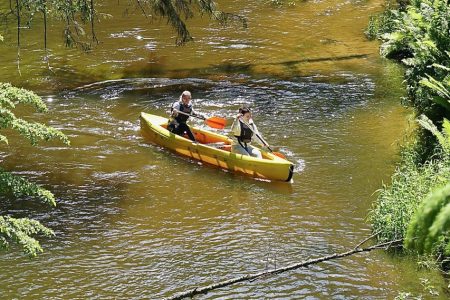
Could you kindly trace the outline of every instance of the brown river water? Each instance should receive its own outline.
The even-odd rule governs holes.
[[[388,182],[397,160],[398,145],[408,128],[410,113],[398,103],[404,92],[401,67],[378,56],[378,42],[368,42],[363,34],[369,15],[382,9],[382,1],[300,1],[294,6],[274,7],[263,1],[218,1],[219,8],[245,16],[250,26],[246,29],[233,25],[222,27],[204,17],[190,20],[188,24],[195,41],[182,47],[174,46],[174,33],[164,21],[144,19],[136,8],[117,1],[99,1],[99,11],[112,14],[114,18],[102,18],[96,29],[100,43],[89,53],[63,48],[60,24],[52,23],[49,44],[51,73],[43,60],[42,24],[38,19],[31,29],[23,29],[19,77],[17,69],[14,24],[1,28],[6,41],[0,45],[0,80],[33,89],[44,98],[50,110],[46,116],[24,110],[23,115],[42,120],[60,129],[70,137],[71,147],[56,143],[43,143],[37,148],[29,146],[23,139],[11,139],[10,146],[2,145],[1,156],[2,166],[37,182],[54,192],[59,205],[53,209],[29,201],[11,202],[5,199],[0,206],[1,213],[34,217],[56,231],[56,238],[41,239],[45,252],[31,261],[16,251],[2,253],[0,264],[0,299],[162,299],[187,289],[350,249],[372,233],[366,217],[383,182]],[[165,115],[170,105],[185,88],[192,92],[196,108],[203,113],[232,117],[241,104],[253,107],[255,121],[267,140],[296,165],[292,184],[260,181],[201,165],[146,142],[140,137],[138,117],[141,111]],[[402,291],[431,298],[422,283],[425,278],[445,299],[442,289],[447,285],[437,273],[419,269],[413,259],[375,251],[216,290],[197,299],[392,299]]]

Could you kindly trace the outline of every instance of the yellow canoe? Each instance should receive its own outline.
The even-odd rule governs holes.
[[[231,152],[232,139],[226,136],[191,126],[191,130],[196,137],[197,143],[192,142],[188,139],[169,132],[166,128],[168,123],[168,119],[163,117],[142,112],[140,118],[141,133],[145,139],[169,149],[177,153],[200,161],[207,164],[215,166],[234,172],[241,173],[257,178],[278,181],[290,181],[293,174],[293,163],[260,149],[263,155],[262,159]]]

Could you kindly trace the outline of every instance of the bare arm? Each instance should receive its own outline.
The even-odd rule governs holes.
[[[178,112],[180,109],[180,104],[178,101],[174,103],[173,102],[171,115],[172,117],[176,117],[178,116]]]

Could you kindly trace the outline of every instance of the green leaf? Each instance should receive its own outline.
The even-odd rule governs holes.
[[[426,76],[429,78],[425,78],[421,80],[420,79],[420,84],[429,88],[434,92],[440,96],[447,99],[449,102],[450,98],[450,92],[444,84],[438,81],[432,77],[428,75]]]
[[[54,235],[54,232],[50,229],[44,226],[39,222],[35,220],[31,220],[27,218],[21,218],[17,219],[9,216],[0,216],[0,249],[5,249],[9,247],[10,243],[14,243],[20,245],[25,253],[31,257],[35,257],[38,253],[43,252],[39,242],[32,236],[41,235],[49,237]]]
[[[54,195],[49,191],[19,176],[14,175],[0,168],[0,195],[11,195],[17,198],[18,197],[30,196],[35,197],[47,204],[51,206],[56,206]]]
[[[450,133],[450,122],[446,119],[444,118],[443,126],[444,126],[443,132],[440,132],[438,129],[429,118],[422,114],[418,119],[418,123],[424,128],[428,130],[438,139],[439,143],[446,152],[450,154]]]
[[[3,142],[7,144],[9,143],[7,138],[3,135],[0,134],[0,143]]]
[[[0,101],[9,101],[15,104],[23,104],[30,105],[34,106],[37,111],[42,112],[46,112],[47,108],[45,104],[40,97],[33,92],[26,90],[22,88],[13,87],[10,83],[0,83]]]
[[[443,65],[437,63],[433,63],[432,66],[446,71],[450,71],[450,68]]]
[[[62,141],[64,144],[69,145],[70,143],[66,135],[65,135],[60,131],[56,129],[37,122],[29,122],[20,118],[16,117],[12,110],[16,107],[17,104],[24,104],[31,105],[41,112],[46,112],[47,108],[45,104],[39,96],[32,92],[24,89],[14,87],[7,83],[0,83],[0,128],[10,128],[17,131],[23,136],[30,140],[31,144],[36,145],[39,141],[43,140],[47,141],[55,139]]]
[[[421,254],[429,250],[425,246],[430,230],[435,221],[437,216],[440,215],[441,210],[450,203],[450,184],[447,184],[445,187],[435,190],[424,200],[422,205],[419,208],[409,224],[404,244],[407,249],[415,249]],[[435,241],[435,236],[432,240]]]
[[[424,248],[425,252],[430,253],[434,250],[432,249],[439,247],[442,242],[439,238],[443,238],[447,237],[447,242],[450,242],[450,202],[440,210],[430,228],[429,227],[429,232],[426,239]]]

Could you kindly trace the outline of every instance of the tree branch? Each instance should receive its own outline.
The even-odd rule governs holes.
[[[365,248],[358,248],[363,244],[369,240],[372,236],[362,241],[353,249],[346,252],[324,256],[314,259],[312,259],[298,263],[292,264],[282,268],[246,275],[212,284],[204,287],[197,287],[191,290],[182,292],[166,299],[168,300],[177,300],[189,297],[192,297],[199,294],[205,294],[209,291],[241,282],[253,280],[263,276],[273,275],[300,268],[326,261],[341,258],[363,252],[369,252],[378,249],[388,249],[391,247],[396,247],[401,246],[403,239],[399,239],[382,243]]]

